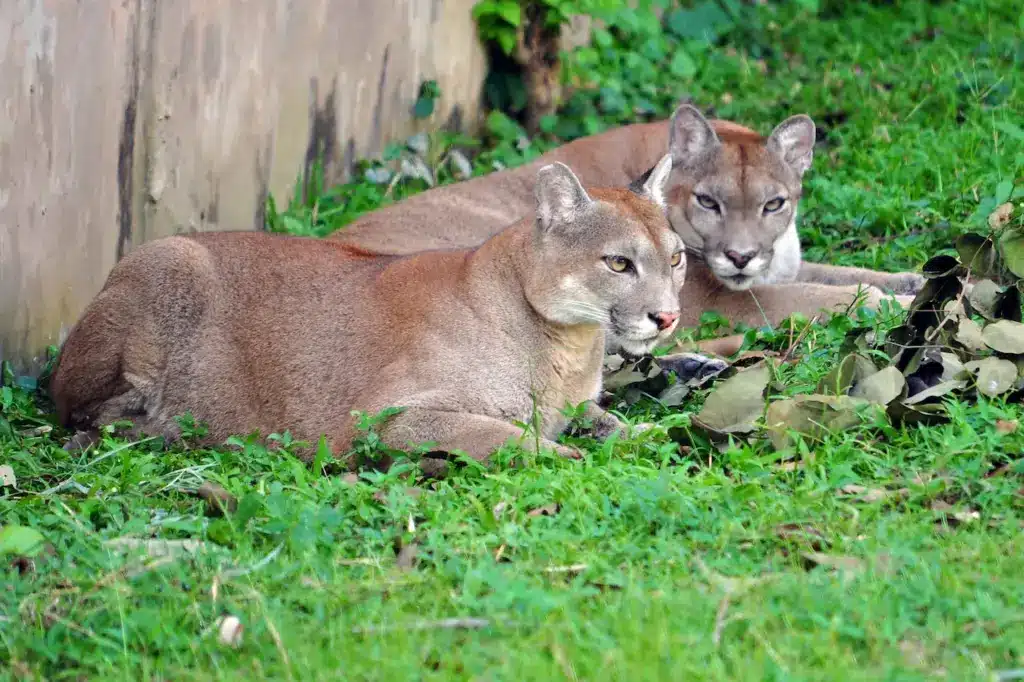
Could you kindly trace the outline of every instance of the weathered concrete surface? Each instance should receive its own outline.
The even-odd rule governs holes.
[[[47,344],[56,342],[62,325],[71,323],[101,285],[116,256],[119,205],[118,158],[121,121],[125,114],[128,68],[134,56],[131,41],[134,12],[130,3],[112,2],[88,3],[34,0],[3,0],[0,4],[0,280],[0,358],[18,360],[22,364],[39,359]]]
[[[0,4],[0,282],[0,358],[36,368],[46,345],[57,344],[99,288],[116,259],[143,241],[185,230],[248,229],[260,226],[267,192],[286,199],[296,180],[319,155],[326,159],[328,180],[340,180],[351,160],[378,152],[386,142],[406,136],[420,126],[476,122],[486,64],[470,14],[475,0],[259,0],[3,0]],[[422,80],[437,79],[443,96],[432,121],[413,122],[410,111]]]

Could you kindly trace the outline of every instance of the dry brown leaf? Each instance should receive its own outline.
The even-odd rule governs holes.
[[[954,337],[956,341],[963,345],[967,349],[971,351],[980,351],[985,349],[986,347],[982,337],[982,330],[981,326],[969,318],[965,317],[959,320],[957,332]]]
[[[871,503],[881,501],[894,496],[903,497],[909,494],[909,489],[903,488],[894,491],[885,489],[870,488],[854,484],[848,484],[839,489],[839,495],[850,496],[859,501],[867,503]]]
[[[414,499],[418,499],[423,492],[421,488],[409,486],[411,487],[405,487],[404,492],[410,497]],[[386,490],[379,490],[373,494],[373,499],[383,504],[387,502],[389,492]]]
[[[769,406],[764,419],[769,438],[777,450],[782,450],[795,444],[791,433],[802,433],[806,439],[822,440],[827,433],[846,430],[861,423],[864,419],[863,412],[865,408],[881,410],[880,406],[844,395],[840,396],[809,394],[772,402]]]
[[[359,479],[359,475],[353,472],[349,472],[342,476],[342,481],[347,484],[353,484],[358,483]]]
[[[777,536],[781,539],[807,543],[812,549],[818,552],[828,545],[828,540],[822,533],[810,525],[793,523],[777,525],[774,530]]]
[[[1022,466],[1022,460],[1017,459],[999,466],[985,474],[985,478],[990,478],[997,477],[1020,471],[1024,471],[1024,466]]]
[[[1024,324],[1006,319],[1002,319],[985,326],[982,331],[982,339],[988,347],[1000,353],[1013,354],[1024,353]]]
[[[414,542],[410,542],[402,546],[397,555],[396,564],[399,569],[403,571],[407,571],[411,570],[415,567],[418,550],[418,543]]]
[[[1019,426],[1019,422],[1016,420],[1004,420],[1000,419],[995,421],[995,428],[996,432],[1003,435],[1007,435],[1016,432]]]
[[[978,520],[981,518],[980,512],[976,510],[962,510],[953,512],[953,518],[957,520],[960,523],[967,523]]]
[[[864,561],[856,557],[844,555],[835,555],[818,552],[805,552],[801,555],[814,565],[837,569],[846,573],[853,574],[862,573],[865,569],[865,565]]]
[[[222,515],[226,512],[234,512],[237,508],[237,500],[232,494],[218,484],[207,481],[200,485],[195,494],[200,498],[206,502],[207,513],[211,515]]]
[[[853,484],[849,484],[839,488],[839,493],[844,496],[851,496],[860,501],[870,503],[880,501],[886,499],[890,494],[887,490],[881,489],[868,488],[864,486]]]
[[[530,510],[527,514],[528,517],[547,516],[552,516],[558,513],[560,505],[556,503],[553,503]]]
[[[920,640],[914,639],[900,641],[899,648],[905,662],[908,666],[916,668],[924,668],[927,662],[927,653],[924,644]]]
[[[991,228],[997,229],[1009,223],[1013,212],[1013,203],[1007,202],[998,206],[988,217],[988,223]]]
[[[755,429],[755,421],[760,419],[764,411],[764,392],[770,378],[770,369],[763,365],[743,370],[721,383],[709,394],[700,413],[693,418],[694,425],[719,435],[749,433]]]
[[[215,547],[201,541],[188,539],[178,540],[146,539],[127,537],[108,539],[103,543],[106,547],[128,551],[140,549],[150,558],[169,557],[176,557],[187,554],[195,554]]]
[[[957,509],[952,505],[942,500],[934,500],[930,507],[932,511],[937,512],[941,515],[947,525],[954,527],[975,521],[980,520],[981,516],[979,511],[970,509]]]

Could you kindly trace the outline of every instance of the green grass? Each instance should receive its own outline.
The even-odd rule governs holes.
[[[676,411],[645,403],[630,409],[635,420],[654,418],[661,427],[630,440],[583,444],[590,455],[581,463],[504,452],[489,469],[468,466],[442,482],[420,482],[404,467],[350,481],[242,439],[220,449],[162,449],[110,438],[86,453],[66,454],[59,432],[39,433],[51,420],[44,398],[8,378],[0,394],[0,465],[11,465],[19,484],[0,489],[0,524],[33,526],[51,546],[22,571],[8,569],[0,582],[0,679],[437,679],[994,680],[1024,667],[1024,433],[1022,407],[996,400],[950,405],[950,423],[926,428],[873,424],[779,454],[765,441],[683,450],[667,436],[668,427],[685,426],[704,398],[698,392]],[[890,269],[916,267],[960,231],[981,226],[995,202],[1022,195],[1024,159],[1024,19],[1009,2],[970,0],[854,7],[825,20],[793,9],[761,9],[749,51],[733,30],[715,50],[624,16],[571,59],[571,77],[593,88],[578,92],[549,129],[569,137],[649,115],[665,115],[681,95],[765,131],[788,114],[806,110],[828,131],[808,182],[802,226],[808,257]],[[364,181],[315,191],[270,218],[277,229],[325,235],[381,202],[422,189],[422,180],[383,186]],[[813,326],[779,377],[783,394],[808,393],[835,362],[848,320]],[[515,125],[495,115],[475,163],[476,172],[526,159],[555,142],[550,134],[517,147]],[[171,560],[126,558],[105,542],[126,537],[203,541],[204,551]],[[205,515],[204,503],[188,492],[203,480],[216,481],[240,499],[239,511],[224,518]],[[228,612],[246,626],[238,650],[218,643],[214,622]],[[786,348],[790,331],[761,331],[759,346]],[[437,625],[445,618],[484,619],[485,626],[457,630]],[[456,139],[434,136],[426,160],[436,162]],[[398,561],[398,548],[415,544],[415,561]],[[674,56],[685,47],[691,66]]]

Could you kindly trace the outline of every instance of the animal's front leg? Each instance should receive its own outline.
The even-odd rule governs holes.
[[[890,273],[863,268],[812,263],[803,261],[798,277],[799,281],[830,285],[846,285],[865,284],[898,294],[909,295],[916,294],[927,280],[921,275],[913,272]]]
[[[382,430],[382,439],[390,447],[402,449],[428,442],[434,443],[434,451],[452,452],[459,449],[477,461],[486,462],[494,451],[505,445],[515,445],[529,451],[542,450],[552,450],[561,456],[576,459],[581,458],[581,453],[573,448],[561,445],[547,438],[537,437],[510,423],[491,417],[469,413],[443,411],[412,407],[391,418]]]
[[[727,362],[695,353],[685,352],[662,356],[656,359],[658,366],[664,370],[674,372],[678,380],[684,383],[695,379],[702,380],[721,372],[729,366]]]
[[[603,409],[592,400],[588,400],[584,405],[582,417],[590,424],[585,431],[598,440],[604,440],[616,433],[623,433],[627,427],[619,418]]]
[[[803,282],[785,284],[765,285],[741,292],[721,290],[706,298],[700,308],[683,308],[689,324],[698,325],[700,313],[709,310],[717,311],[733,323],[743,323],[755,326],[768,325],[773,326],[797,312],[809,318],[821,313],[843,313],[856,304],[878,310],[882,300],[890,297],[879,288],[864,284],[838,286]],[[898,295],[894,297],[905,309],[914,297]]]

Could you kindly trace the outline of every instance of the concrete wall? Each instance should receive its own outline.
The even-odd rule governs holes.
[[[477,120],[486,65],[471,16],[473,0],[1,0],[0,13],[0,359],[12,360],[20,371],[37,368],[47,345],[60,342],[120,256],[142,241],[186,230],[245,229],[261,226],[266,193],[287,197],[297,177],[319,155],[326,157],[329,180],[341,179],[350,161],[379,152],[386,142],[454,120],[470,126]],[[443,96],[431,121],[413,122],[410,111],[422,80],[437,79]]]

